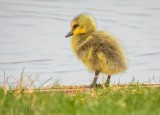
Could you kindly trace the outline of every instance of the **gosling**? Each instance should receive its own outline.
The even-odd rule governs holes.
[[[103,73],[107,74],[108,76],[107,80],[105,81],[105,85],[109,86],[111,75],[114,74],[119,73],[125,71],[127,67],[126,60],[123,52],[120,46],[114,37],[110,34],[106,32],[102,31],[97,31],[96,28],[96,23],[92,16],[84,13],[75,17],[71,23],[71,31],[64,37],[68,37],[72,36],[72,40],[71,43],[73,51],[77,56],[84,64],[88,69],[88,70],[93,71],[95,72],[95,76],[91,85],[92,87],[96,86],[97,79],[100,72]]]

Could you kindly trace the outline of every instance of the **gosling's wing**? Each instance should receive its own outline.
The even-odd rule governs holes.
[[[121,69],[125,69],[127,67],[126,64],[126,60],[123,52],[119,44],[115,38],[115,37],[110,34],[105,33],[103,32],[99,32],[101,33],[96,33],[95,38],[99,38],[93,42],[96,42],[96,45],[92,45],[95,47],[93,48],[98,50],[96,51],[95,51],[98,58],[100,60],[103,62],[104,62],[110,65],[111,68],[114,67],[112,68],[116,67],[120,69],[121,67]]]
[[[95,64],[100,63],[109,66],[111,68],[126,68],[126,66],[124,56],[122,51],[121,48],[118,43],[112,35],[102,32],[96,32],[89,35],[89,36],[85,38],[83,42],[79,47],[77,51],[79,52],[77,53],[80,58],[86,60],[86,59],[91,62],[92,62],[93,65],[97,65]]]
[[[120,48],[119,47],[119,46],[114,37],[109,34],[99,31],[101,32],[95,32],[91,34],[85,38],[84,37],[84,41],[80,44],[82,45],[79,45],[77,52],[78,52],[78,55],[83,55],[87,53],[89,53],[89,54],[94,56],[100,53],[104,54],[107,58],[112,58],[117,56]]]
[[[113,36],[107,33],[103,32],[97,32],[92,35],[93,39],[89,42],[91,42],[90,44],[91,46],[89,47],[93,47],[94,50],[93,51],[94,54],[101,53],[105,55],[106,57],[111,58],[117,56],[118,50],[119,50],[119,46],[117,42]]]

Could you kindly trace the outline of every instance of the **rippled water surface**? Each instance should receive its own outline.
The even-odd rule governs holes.
[[[64,37],[70,29],[70,22],[74,16],[82,12],[87,12],[93,15],[97,22],[98,28],[112,33],[118,39],[126,53],[128,61],[128,70],[124,73],[118,75],[114,75],[111,80],[112,83],[126,83],[131,81],[133,77],[140,82],[145,82],[150,79],[153,82],[160,82],[160,22],[160,1],[156,0],[140,0],[136,1],[132,0],[103,0],[99,1],[95,0],[90,0],[86,1],[80,0],[72,0],[68,1],[64,0],[0,0],[0,82],[3,82],[4,70],[7,77],[12,75],[16,80],[20,75],[22,70],[25,66],[25,74],[28,76],[33,75],[40,75],[40,81],[44,81],[51,77],[55,79],[60,79],[60,82],[64,84],[89,84],[93,78],[93,73],[87,71],[83,64],[74,56],[70,47],[70,39]],[[102,74],[99,81],[100,83],[105,75]]]

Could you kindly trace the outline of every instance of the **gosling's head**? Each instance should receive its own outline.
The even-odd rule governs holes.
[[[65,37],[73,36],[76,35],[80,35],[96,31],[96,23],[94,19],[90,15],[86,14],[81,14],[77,16],[76,16],[71,23],[71,30]]]

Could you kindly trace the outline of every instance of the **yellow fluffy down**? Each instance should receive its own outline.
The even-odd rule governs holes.
[[[123,52],[119,44],[114,37],[110,34],[106,32],[101,31],[97,31],[96,28],[95,22],[93,18],[89,18],[87,17],[91,17],[86,14],[82,14],[78,16],[71,22],[78,24],[78,26],[75,30],[75,28],[72,29],[73,33],[72,41],[71,42],[73,51],[77,56],[86,66],[89,70],[93,71],[97,71],[97,70],[103,73],[105,73],[109,75],[125,71],[127,67],[126,60]],[[75,34],[74,35],[74,30],[77,33]],[[82,29],[83,31],[83,32],[81,31]]]

